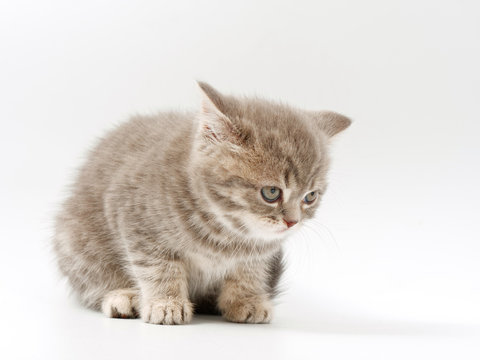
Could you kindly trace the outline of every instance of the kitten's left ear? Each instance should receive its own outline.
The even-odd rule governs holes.
[[[239,134],[238,130],[229,117],[225,114],[228,104],[228,99],[208,84],[199,81],[198,84],[203,93],[200,122],[200,129],[203,137],[213,143],[228,143],[232,145],[239,143]]]
[[[205,112],[209,112],[213,111],[216,112],[223,113],[226,105],[222,94],[210,85],[206,83],[201,81],[197,81],[198,85],[202,91],[204,96],[202,100],[202,110]]]
[[[352,122],[349,118],[345,116],[335,112],[329,111],[321,111],[317,112],[313,112],[313,117],[315,122],[320,128],[329,138],[344,130],[350,126]]]

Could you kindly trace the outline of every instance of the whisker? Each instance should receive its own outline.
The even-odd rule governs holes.
[[[336,249],[340,251],[341,248],[340,247],[333,233],[326,225],[322,223],[317,219],[316,220],[315,218],[310,221],[312,222],[317,226],[321,227],[323,231],[327,233],[329,238],[330,239],[334,242]],[[314,227],[310,224],[306,224],[311,228],[313,228]]]

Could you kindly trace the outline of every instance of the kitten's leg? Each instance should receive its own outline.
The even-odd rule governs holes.
[[[266,323],[270,322],[272,314],[272,305],[269,298],[268,291],[268,286],[264,277],[266,272],[262,265],[250,266],[237,269],[237,271],[227,277],[223,285],[218,301],[218,306],[222,313],[223,317],[229,321],[241,323]]]
[[[153,264],[150,260],[146,263],[139,260],[133,260],[134,270],[141,290],[140,316],[146,322],[156,324],[185,324],[191,321],[193,314],[193,307],[188,298],[188,289],[186,273],[182,262],[177,259],[160,259],[158,255],[154,255],[150,254],[150,258],[155,259]]]
[[[102,311],[106,316],[114,318],[134,318],[138,317],[139,309],[139,296],[140,294],[138,289],[117,289],[107,293],[104,297],[102,303]]]

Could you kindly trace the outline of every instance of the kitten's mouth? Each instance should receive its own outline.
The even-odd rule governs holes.
[[[294,232],[300,225],[301,224],[299,224],[296,225],[291,227],[286,227],[280,230],[275,231],[278,233]]]
[[[280,230],[276,231],[279,233],[283,233],[286,232],[291,228],[285,227],[287,228],[284,228]]]

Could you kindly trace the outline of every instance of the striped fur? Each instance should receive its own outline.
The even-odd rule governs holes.
[[[282,241],[305,220],[312,217],[321,199],[309,206],[301,201],[307,192],[315,190],[322,194],[326,187],[325,177],[328,167],[328,138],[347,127],[351,121],[341,115],[330,112],[312,113],[254,98],[237,98],[223,95],[204,83],[199,84],[205,96],[199,113],[161,113],[155,116],[135,117],[108,134],[91,152],[57,218],[54,243],[59,265],[83,303],[112,317],[142,317],[146,322],[162,324],[178,324],[190,322],[194,311],[220,313],[231,322],[270,322],[272,311],[271,303],[282,271]],[[259,192],[263,186],[276,186],[284,190],[284,199],[274,204],[266,203]],[[284,217],[297,217],[300,223],[292,229],[286,229]]]

